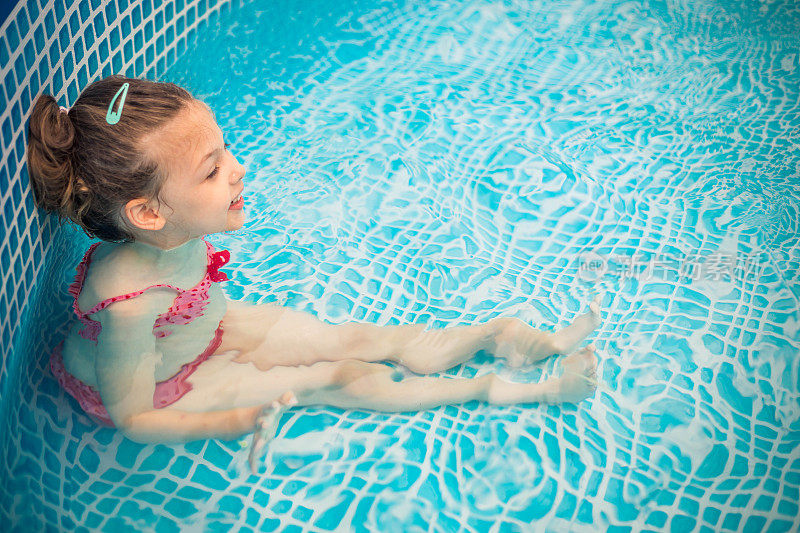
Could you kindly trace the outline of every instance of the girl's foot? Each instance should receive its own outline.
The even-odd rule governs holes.
[[[597,296],[589,304],[589,312],[577,317],[570,325],[553,334],[557,354],[565,354],[570,353],[576,349],[580,343],[600,325],[600,303],[601,297]]]
[[[488,390],[487,401],[492,404],[499,405],[506,405],[537,402],[550,403],[575,403],[593,395],[596,388],[596,375],[597,359],[594,353],[595,347],[591,344],[581,350],[566,357],[563,361],[564,372],[562,376],[550,378],[540,383],[514,383],[505,381],[495,375]]]
[[[564,373],[556,379],[556,391],[553,398],[553,402],[562,402],[575,403],[593,395],[597,387],[596,372],[598,359],[595,354],[595,348],[594,344],[590,344],[577,352],[567,356],[562,362]]]
[[[552,355],[570,353],[591,333],[595,330],[600,323],[600,295],[589,304],[590,311],[578,317],[568,326],[554,333],[539,331],[516,318],[502,317],[495,319],[496,334],[494,340],[495,347],[492,351],[495,356],[507,359],[510,367],[518,367],[541,360]]]

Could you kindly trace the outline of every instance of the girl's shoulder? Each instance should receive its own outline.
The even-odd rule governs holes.
[[[184,273],[172,276],[165,277],[154,269],[153,265],[143,260],[141,256],[124,246],[103,241],[93,251],[78,299],[78,307],[85,313],[99,303],[112,298],[140,291],[148,287],[161,284],[182,287],[185,283]],[[163,304],[170,305],[175,296],[175,291],[148,291],[136,297],[152,300],[163,300]],[[205,262],[201,267],[205,269]]]

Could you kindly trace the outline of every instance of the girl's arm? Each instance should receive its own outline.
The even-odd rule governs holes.
[[[97,384],[103,403],[116,427],[132,440],[145,443],[173,443],[209,438],[231,439],[254,430],[255,419],[262,405],[203,413],[181,411],[168,408],[154,409],[153,402],[155,387],[155,367],[161,360],[161,353],[157,352],[152,327],[158,314],[159,298],[146,293],[132,299],[120,301],[97,313],[96,317],[101,322],[102,330],[99,336],[96,363]]]
[[[123,429],[123,433],[132,440],[143,443],[182,443],[202,439],[217,438],[227,440],[231,440],[253,432],[256,418],[262,406],[256,406],[201,413],[172,410],[168,408],[151,410],[134,415],[128,419],[128,427]]]

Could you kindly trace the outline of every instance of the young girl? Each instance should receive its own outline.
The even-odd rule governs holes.
[[[291,390],[300,406],[318,404],[399,412],[478,400],[500,405],[522,402],[576,402],[594,393],[596,360],[592,345],[563,359],[564,375],[538,383],[509,383],[492,374],[472,379],[420,376],[399,379],[399,372],[377,361],[390,360],[422,374],[444,371],[484,349],[517,365],[572,351],[598,324],[597,300],[569,326],[555,333],[539,332],[515,318],[499,317],[484,324],[425,331],[425,324],[380,327],[364,323],[327,324],[308,314],[272,304],[256,305],[227,300],[219,284],[228,278],[218,269],[230,259],[227,251],[217,251],[203,236],[241,228],[245,221],[243,196],[245,169],[230,151],[209,107],[176,85],[111,75],[88,86],[71,109],[60,108],[52,96],[42,94],[35,103],[29,122],[28,169],[37,205],[75,222],[91,237],[102,239],[87,250],[69,290],[78,320],[52,354],[49,367],[59,382],[97,422],[118,427],[127,437],[140,442],[182,442],[205,438],[232,439],[253,431],[259,410]]]

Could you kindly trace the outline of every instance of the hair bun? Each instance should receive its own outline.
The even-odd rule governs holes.
[[[58,103],[51,95],[41,94],[35,103],[28,124],[29,139],[28,150],[28,172],[31,178],[35,198],[40,206],[49,210],[54,210],[68,202],[68,197],[73,189],[74,175],[71,158],[73,145],[75,140],[75,129],[67,113],[62,112]]]
[[[68,113],[61,111],[62,107],[53,99],[53,105],[49,107],[52,123],[52,136],[50,140],[53,149],[63,151],[64,155],[68,155],[72,148],[75,136],[75,129],[69,117]]]

